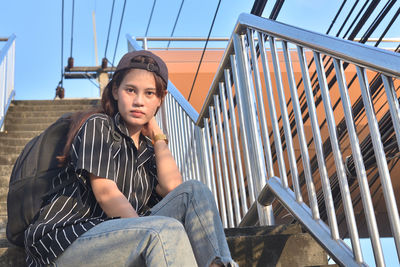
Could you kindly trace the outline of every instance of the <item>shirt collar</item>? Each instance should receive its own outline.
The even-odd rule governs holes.
[[[115,125],[121,134],[123,134],[124,137],[127,138],[132,141],[132,138],[130,137],[128,128],[126,126],[124,121],[121,116],[119,112],[117,112],[114,117],[113,119]],[[140,133],[139,142],[139,151],[143,150],[146,147],[152,151],[154,150],[153,145],[151,139],[141,134]]]

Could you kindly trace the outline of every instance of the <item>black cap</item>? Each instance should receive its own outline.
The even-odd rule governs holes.
[[[114,74],[121,70],[133,68],[143,69],[149,71],[156,73],[159,76],[168,84],[168,71],[167,67],[165,63],[161,58],[149,51],[145,50],[141,50],[139,51],[134,51],[127,53],[122,57],[117,66]],[[134,62],[133,59],[139,56],[144,56],[152,58],[155,62],[155,64],[151,63]]]

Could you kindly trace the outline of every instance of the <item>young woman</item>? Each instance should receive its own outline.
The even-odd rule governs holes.
[[[212,195],[204,185],[196,181],[182,182],[182,177],[167,145],[168,140],[153,118],[165,98],[168,73],[166,65],[159,57],[148,51],[136,51],[125,54],[119,63],[112,79],[103,92],[100,110],[75,115],[67,139],[64,155],[58,158],[65,168],[53,181],[55,189],[61,182],[72,181],[67,186],[49,196],[46,200],[36,220],[25,232],[25,243],[28,266],[54,265],[62,266],[237,266],[231,258],[222,226]]]

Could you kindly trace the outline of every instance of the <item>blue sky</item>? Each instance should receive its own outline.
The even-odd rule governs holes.
[[[60,80],[61,57],[61,0],[41,0],[37,1],[19,0],[0,0],[0,37],[7,37],[14,33],[17,37],[16,42],[16,68],[15,81],[16,99],[53,99],[57,84]],[[100,0],[75,0],[75,10],[73,50],[73,56],[75,60],[75,66],[95,66],[95,59],[93,35],[92,12],[95,11],[96,19],[98,54],[99,61],[104,55],[112,1]],[[295,26],[318,32],[325,33],[333,19],[342,2],[338,0],[286,0],[277,20]],[[218,2],[217,0],[185,0],[174,36],[193,36],[206,37]],[[127,51],[127,47],[125,35],[144,36],[153,4],[153,0],[141,1],[127,0],[127,4],[116,56],[116,62]],[[253,0],[222,0],[218,15],[211,36],[218,37],[226,37],[230,36],[239,14],[243,12],[249,13],[253,4]],[[182,0],[157,0],[152,21],[149,28],[148,36],[169,36],[171,32]],[[92,97],[98,97],[98,89],[87,80],[63,80],[67,98]],[[107,57],[111,60],[114,52],[122,8],[124,0],[116,0],[113,20]],[[65,0],[64,41],[64,66],[70,54],[71,30],[71,14],[72,0]],[[400,26],[394,26],[388,33],[388,37],[395,37],[400,38]],[[387,266],[398,266],[397,256],[387,258]],[[384,250],[392,250],[395,256],[393,241],[384,241]],[[269,15],[275,1],[268,1],[264,14]],[[364,252],[366,259],[373,267],[372,252]],[[351,0],[346,3],[345,8],[349,9],[356,0]],[[378,37],[382,30],[378,28],[373,37]],[[339,29],[340,23],[332,29],[333,34]],[[383,6],[386,1],[382,1],[377,10]],[[342,15],[338,20],[344,20]],[[387,24],[387,19],[381,24]]]
[[[52,0],[29,1],[25,0],[0,0],[0,37],[7,37],[13,33],[17,35],[16,46],[16,76],[15,81],[16,99],[53,99],[54,91],[60,79],[61,35],[61,0],[56,1]],[[92,12],[96,14],[97,39],[99,60],[104,56],[105,47],[112,1],[98,0],[75,0],[75,13],[73,43],[73,56],[75,60],[75,66],[91,66],[95,64],[95,59],[93,35]],[[277,21],[279,21],[318,32],[325,32],[329,26],[342,1],[322,0],[290,0],[285,2]],[[218,1],[214,0],[185,0],[174,36],[207,36]],[[153,1],[137,1],[128,0],[116,56],[116,62],[127,51],[127,47],[125,35],[143,36],[146,30]],[[218,15],[211,36],[220,37],[229,37],[239,14],[243,12],[250,12],[253,2],[248,0],[222,0]],[[157,0],[153,17],[147,36],[170,36],[181,0]],[[66,98],[79,97],[98,97],[98,89],[87,80],[65,80]],[[123,0],[116,0],[113,20],[107,54],[108,58],[112,58],[114,51],[120,18],[123,4]],[[72,0],[65,0],[64,51],[64,66],[70,54],[71,20]],[[268,1],[264,14],[269,15],[275,1]],[[348,9],[354,1],[348,1]]]

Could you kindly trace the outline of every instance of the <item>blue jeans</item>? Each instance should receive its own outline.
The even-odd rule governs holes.
[[[151,209],[151,216],[146,217],[110,220],[95,226],[72,243],[56,261],[56,266],[181,266],[209,266],[214,259],[219,259],[226,264],[236,265],[231,258],[221,222],[212,194],[206,186],[200,182],[194,180],[185,182],[172,191],[159,203]]]

